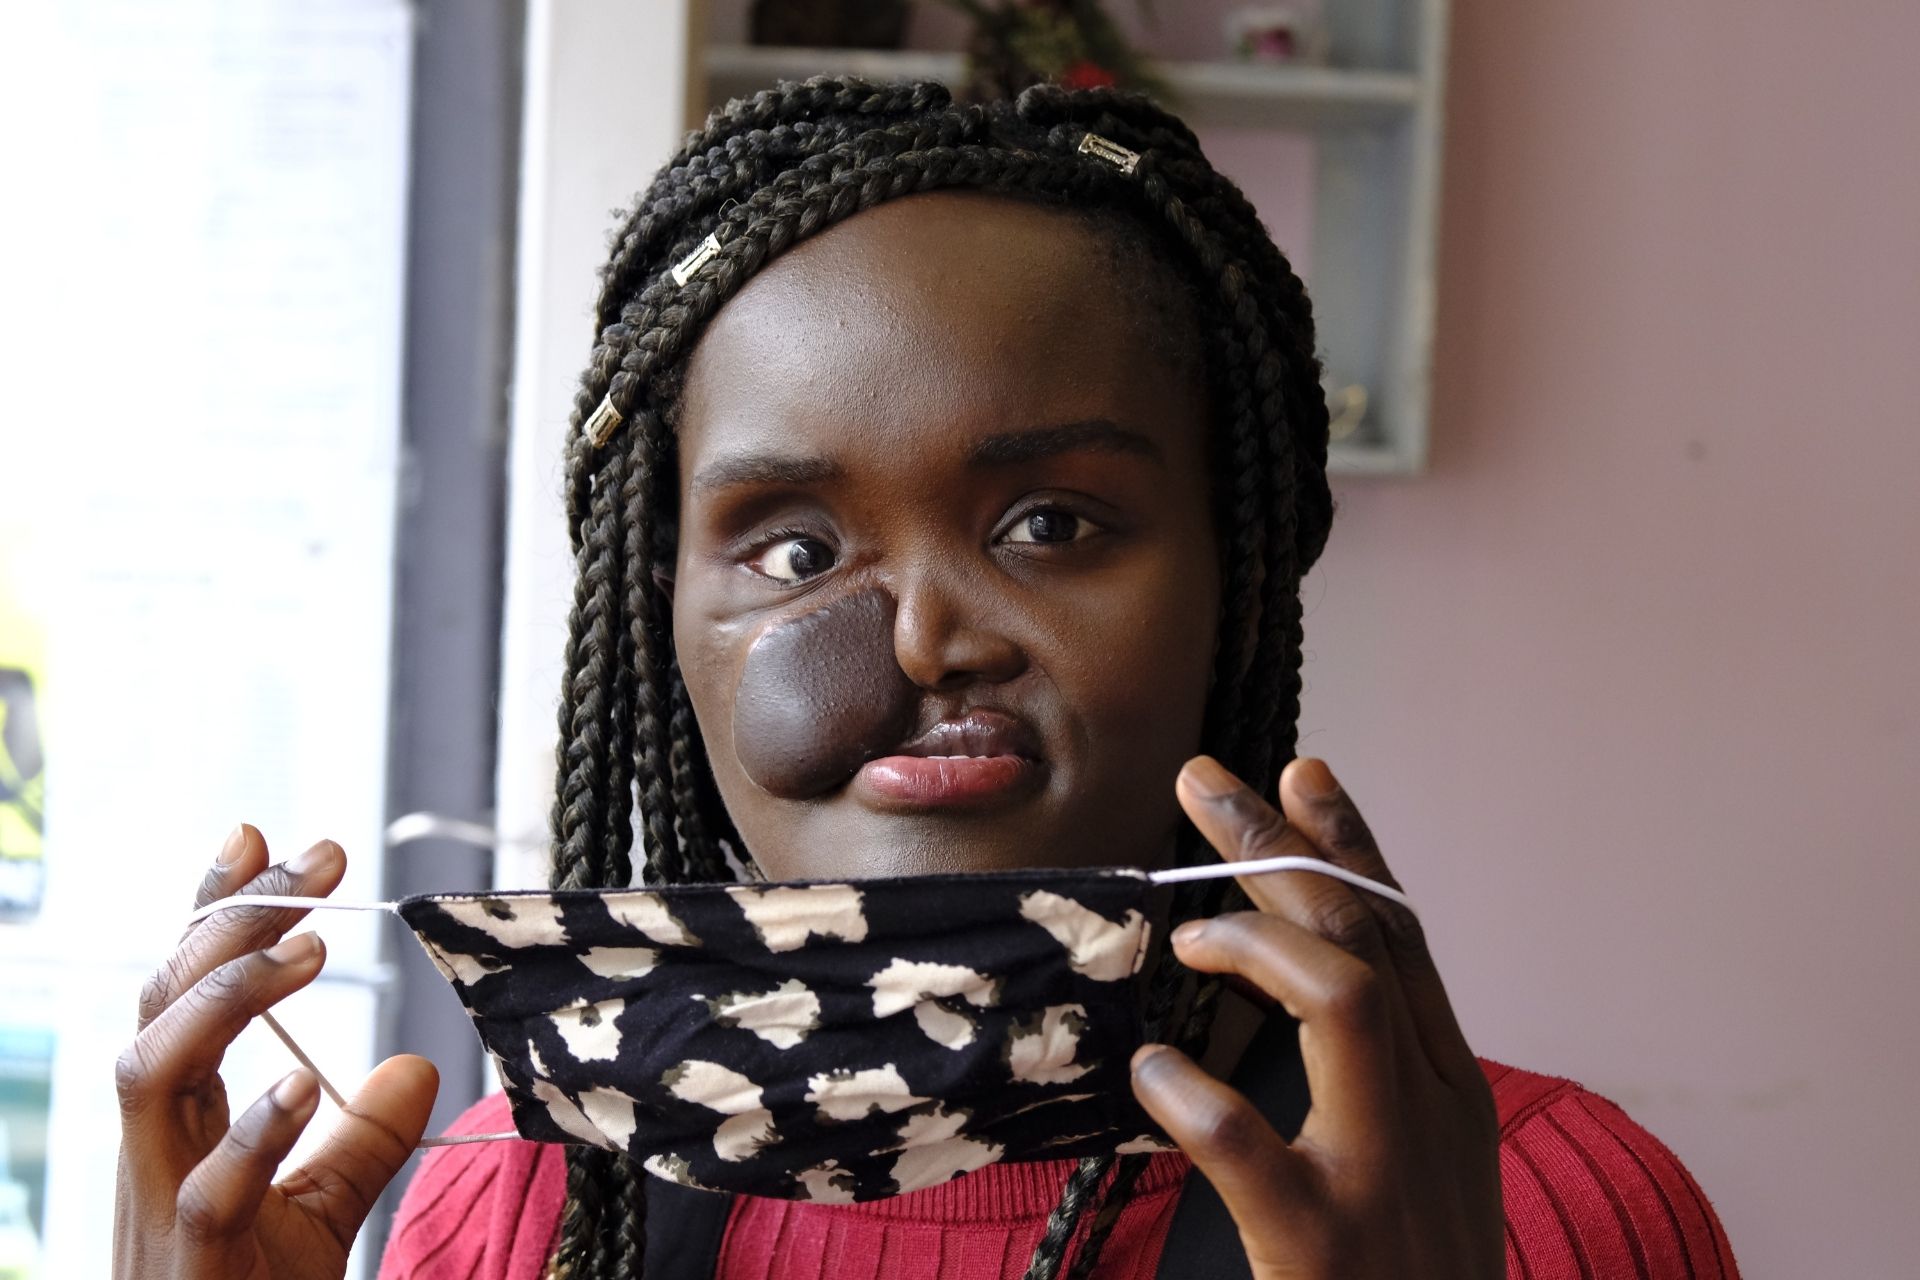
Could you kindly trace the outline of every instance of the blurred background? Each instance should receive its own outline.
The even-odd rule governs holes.
[[[353,859],[343,898],[540,883],[563,613],[571,572],[558,505],[559,440],[589,342],[589,297],[614,217],[709,106],[787,75],[933,76],[989,93],[1040,78],[1144,85],[1184,111],[1310,281],[1328,365],[1340,513],[1326,558],[1309,579],[1305,750],[1328,758],[1360,800],[1424,917],[1477,1052],[1606,1093],[1672,1146],[1715,1202],[1748,1277],[1909,1277],[1920,1250],[1920,998],[1920,673],[1920,79],[1920,8],[1901,0],[1540,5],[1521,0],[1309,0],[1305,3],[696,3],[656,0],[67,0],[13,7],[0,48],[0,122],[11,183],[0,217],[0,1278],[106,1274],[117,1125],[111,1078],[143,977],[171,947],[202,871],[235,821],[258,824],[281,856],[331,835]],[[284,1007],[287,1024],[343,1084],[399,1048],[432,1055],[446,1077],[440,1123],[489,1086],[465,1016],[393,921],[330,916],[328,977]],[[231,1090],[249,1099],[288,1067],[282,1048],[255,1027],[231,1056]],[[370,1276],[385,1215],[356,1256]]]

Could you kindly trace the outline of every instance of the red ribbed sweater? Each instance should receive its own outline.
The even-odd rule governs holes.
[[[1524,1072],[1482,1059],[1499,1111],[1508,1276],[1519,1280],[1739,1280],[1729,1242],[1703,1191],[1669,1150],[1611,1103],[1566,1080]],[[1072,1161],[993,1165],[938,1187],[861,1205],[821,1205],[739,1196],[726,1230],[715,1280],[1019,1280]],[[565,1189],[561,1147],[514,1141],[440,1148],[426,1156],[404,1198],[381,1266],[380,1280],[539,1280],[554,1242]],[[1152,1280],[1188,1165],[1183,1156],[1155,1156],[1102,1254],[1102,1277]],[[475,1105],[453,1128],[456,1133],[512,1128],[503,1095]]]

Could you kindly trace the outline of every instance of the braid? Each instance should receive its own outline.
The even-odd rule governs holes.
[[[552,886],[562,888],[605,883],[609,873],[604,838],[614,833],[600,805],[602,788],[611,783],[616,790],[628,769],[611,753],[612,739],[624,737],[624,728],[611,723],[621,680],[616,596],[618,515],[613,484],[603,482],[592,487],[590,511],[577,553],[577,576],[566,651],[567,677],[563,685],[560,711],[561,749],[553,817]],[[608,462],[608,479],[623,470],[617,459]]]
[[[1107,1239],[1125,1206],[1129,1202],[1134,1185],[1147,1168],[1149,1157],[1136,1154],[1120,1158],[1112,1181],[1076,1255],[1068,1280],[1085,1280],[1093,1274]]]
[[[1098,1156],[1081,1160],[1066,1181],[1060,1201],[1050,1215],[1023,1280],[1053,1280],[1058,1274],[1068,1248],[1088,1205],[1116,1161],[1114,1156]]]
[[[646,883],[729,879],[728,855],[747,858],[715,787],[673,642],[669,605],[652,574],[673,561],[677,468],[673,428],[685,359],[716,312],[773,257],[859,211],[912,193],[962,187],[1083,214],[1165,264],[1167,278],[1191,298],[1215,430],[1210,446],[1222,586],[1218,641],[1201,745],[1263,793],[1294,750],[1302,630],[1298,583],[1323,546],[1332,510],[1325,479],[1326,417],[1306,291],[1238,188],[1211,168],[1189,128],[1136,94],[1035,87],[1014,102],[959,107],[940,84],[873,85],[846,76],[772,87],[715,112],[691,135],[615,229],[595,304],[597,339],[575,399],[566,456],[565,504],[576,573],[560,702],[551,881],[556,887],[624,885],[635,879],[635,837]],[[567,1280],[639,1280],[644,1242],[644,1174],[615,1152],[569,1149],[567,1201],[550,1275]],[[1071,1278],[1088,1278],[1146,1163],[1146,1156],[1083,1160],[1068,1177],[1026,1274],[1033,1280],[1060,1276],[1077,1237]],[[1166,951],[1147,980],[1148,1034],[1196,1052],[1208,1033],[1220,982],[1188,972]],[[1173,898],[1175,919],[1215,913],[1236,890],[1229,881],[1182,884]],[[1132,176],[1076,151],[1087,130],[1143,154]],[[686,285],[673,284],[669,269],[711,235],[721,247]],[[622,416],[615,438],[596,448],[583,429],[604,399]],[[1212,855],[1196,831],[1182,825],[1175,860],[1190,864]]]
[[[644,1265],[646,1202],[646,1179],[649,1175],[626,1159],[619,1158],[616,1171],[617,1211],[613,1216],[608,1253],[611,1263],[610,1274],[618,1280],[642,1280]]]
[[[629,571],[625,580],[630,650],[636,678],[634,705],[636,728],[632,768],[638,784],[638,799],[643,819],[646,863],[653,879],[679,879],[683,873],[674,836],[674,810],[671,791],[665,779],[667,754],[662,745],[663,722],[671,716],[668,668],[659,659],[665,626],[658,592],[652,578],[655,504],[649,500],[649,489],[659,484],[661,436],[657,414],[645,410],[629,432],[634,463],[624,494]]]
[[[570,1147],[566,1149],[567,1189],[558,1235],[558,1245],[547,1269],[547,1280],[585,1280],[606,1274],[602,1264],[601,1238],[608,1189],[613,1168],[613,1154],[597,1147]]]

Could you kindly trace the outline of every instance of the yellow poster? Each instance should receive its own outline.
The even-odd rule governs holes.
[[[19,520],[0,516],[0,921],[20,921],[38,914],[44,880],[45,757],[41,715],[44,699],[46,660],[46,621],[39,609],[38,593],[32,590],[30,529]]]

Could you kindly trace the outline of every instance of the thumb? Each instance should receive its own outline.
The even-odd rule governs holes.
[[[427,1059],[412,1055],[398,1055],[378,1065],[352,1097],[322,1146],[282,1183],[282,1191],[331,1227],[344,1248],[349,1244],[384,1189],[412,1154],[427,1124],[438,1087],[438,1071]]]

